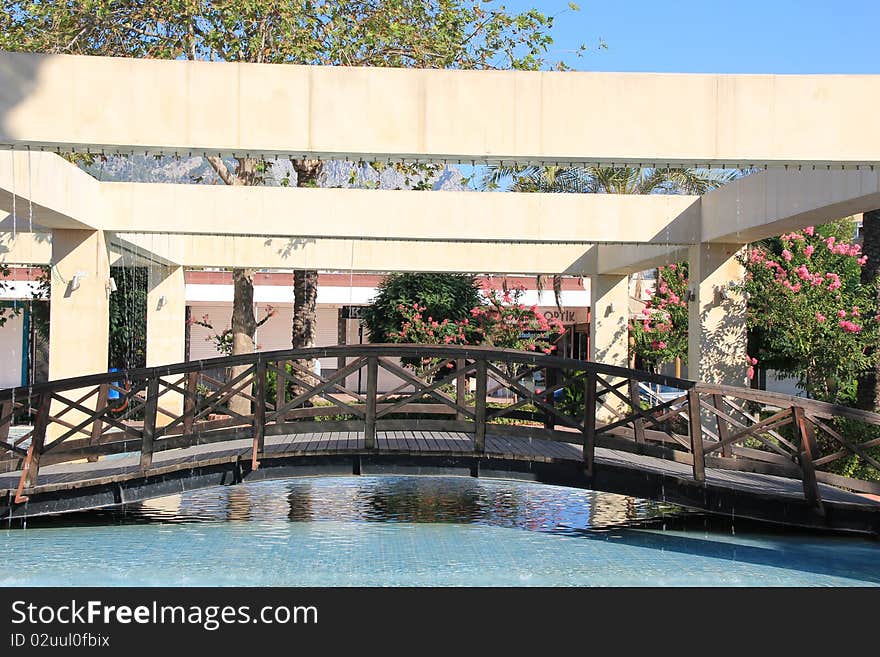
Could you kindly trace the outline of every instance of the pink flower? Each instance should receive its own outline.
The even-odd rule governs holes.
[[[808,235],[809,236],[813,236],[815,230],[813,226],[808,226],[803,230],[804,234]]]
[[[662,341],[661,341],[658,343],[659,349],[666,349],[667,345],[666,342]]]
[[[747,375],[750,380],[754,378],[755,374],[755,372],[754,367],[750,366],[749,366],[747,371]]]
[[[854,306],[851,311],[853,316],[856,317],[860,316],[860,310],[858,306]]]
[[[753,365],[757,365],[758,361],[757,358],[753,357],[751,357],[750,360],[750,364]]]
[[[808,258],[810,258],[814,251],[815,250],[813,245],[807,245],[804,249],[804,255]]]
[[[862,327],[848,320],[843,320],[838,323],[844,331],[850,333],[858,333],[862,331]]]
[[[868,260],[867,256],[861,256],[857,261],[860,266],[864,266]]]
[[[845,318],[847,315],[846,311],[841,309],[837,313],[838,318]]]
[[[789,263],[792,259],[792,254],[789,250],[785,249],[784,249],[781,254],[784,260],[788,261]]]
[[[675,264],[670,264],[669,267],[670,270],[674,271],[677,269],[677,265]]]
[[[834,236],[830,236],[832,237],[828,237],[825,241],[826,245],[830,250],[833,249],[836,239]]]
[[[816,319],[818,323],[823,323],[825,322],[827,318],[820,312],[816,312]]]

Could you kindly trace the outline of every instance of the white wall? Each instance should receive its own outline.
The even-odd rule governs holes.
[[[0,359],[2,359],[2,367],[0,367],[0,388],[16,387],[22,384],[22,356],[23,334],[23,315],[13,316],[7,311],[7,321],[0,329]]]

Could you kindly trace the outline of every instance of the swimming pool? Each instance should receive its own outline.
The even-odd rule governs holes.
[[[822,535],[687,514],[679,508],[617,495],[520,482],[447,477],[331,477],[254,483],[196,491],[156,500],[118,512],[91,513],[57,520],[30,521],[29,527],[0,529],[4,567],[0,579],[1,586],[268,586],[535,585],[557,586],[674,585],[800,586],[880,585],[880,542],[865,538]]]

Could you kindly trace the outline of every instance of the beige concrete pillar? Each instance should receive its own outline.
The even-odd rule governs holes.
[[[149,269],[148,280],[147,311],[146,365],[150,367],[183,362],[185,358],[185,291],[184,268],[180,266],[167,266],[153,265]],[[183,410],[183,397],[175,392],[166,392],[160,398],[158,407],[178,416]],[[160,411],[157,417],[157,425],[167,424],[172,419]],[[172,383],[182,377],[176,376],[169,379]]]
[[[689,378],[705,382],[744,386],[748,385],[746,356],[747,342],[746,315],[746,303],[742,294],[729,291],[728,287],[731,282],[741,282],[745,271],[735,257],[743,245],[706,243],[689,247],[689,284],[694,296],[689,303],[689,317],[688,370]]]
[[[590,361],[621,367],[628,368],[628,351],[629,275],[591,275]],[[628,412],[626,405],[616,396],[609,393],[602,396],[603,386],[599,386],[599,393],[605,404],[619,412]],[[614,414],[601,406],[597,414],[597,420],[605,422],[614,420]],[[609,383],[616,384],[620,379],[604,377]]]
[[[628,335],[629,277],[625,275],[591,275],[590,360],[616,366],[627,367],[628,361]]]
[[[109,324],[109,258],[103,232],[65,229],[53,230],[50,305],[49,380],[106,372],[108,364]],[[69,423],[77,424],[86,418],[81,412],[71,411],[60,418]],[[47,434],[50,438],[59,436],[67,430],[53,422]],[[66,391],[63,396],[75,401],[87,391]],[[96,400],[95,395],[82,405],[94,409]],[[51,412],[54,417],[60,410],[60,404],[53,403]],[[71,438],[87,437],[81,433]]]

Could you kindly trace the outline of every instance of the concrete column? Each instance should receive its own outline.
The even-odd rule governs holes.
[[[109,259],[103,232],[66,229],[53,230],[50,304],[49,379],[53,380],[90,374],[106,372],[108,367],[109,324]],[[86,417],[78,411],[69,411],[62,420],[76,425]],[[50,438],[59,436],[67,430],[53,422],[47,434]],[[74,402],[86,391],[66,391],[63,395]],[[94,410],[97,395],[82,404]],[[60,406],[56,401],[50,411],[54,417],[60,410]],[[86,434],[78,434],[70,438],[85,438]]]
[[[148,279],[147,310],[147,330],[146,365],[150,367],[183,362],[185,358],[185,314],[186,310],[185,295],[184,268],[180,266],[168,267],[154,265],[149,268]]]
[[[590,360],[620,367],[628,367],[628,337],[629,277],[625,275],[591,275],[591,288]]]
[[[50,305],[49,380],[106,372],[108,364],[109,328],[109,260],[103,232],[59,229],[53,231],[51,290]]]
[[[726,292],[726,286],[731,282],[741,282],[744,276],[744,269],[735,257],[743,245],[706,243],[689,247],[689,285],[695,296],[689,303],[689,331],[688,372],[689,378],[705,382],[743,386],[748,385],[746,356],[747,343],[746,310],[745,300],[740,293]]]
[[[621,367],[628,368],[628,355],[629,275],[591,275],[590,361]],[[620,398],[611,394],[602,395],[603,387],[599,386],[599,395],[606,406],[624,414],[629,410]],[[601,405],[597,413],[597,419],[601,422],[608,422],[616,419],[613,413]],[[616,383],[620,380],[610,377],[604,377],[611,383]]]
[[[150,367],[183,362],[185,357],[186,314],[184,268],[180,266],[161,266],[153,265],[148,270],[146,364]],[[173,392],[166,392],[159,398],[159,408],[178,416],[183,410],[183,399],[180,394]],[[157,425],[166,424],[172,419],[160,411],[157,418]],[[181,377],[177,376],[168,379],[173,382]]]

